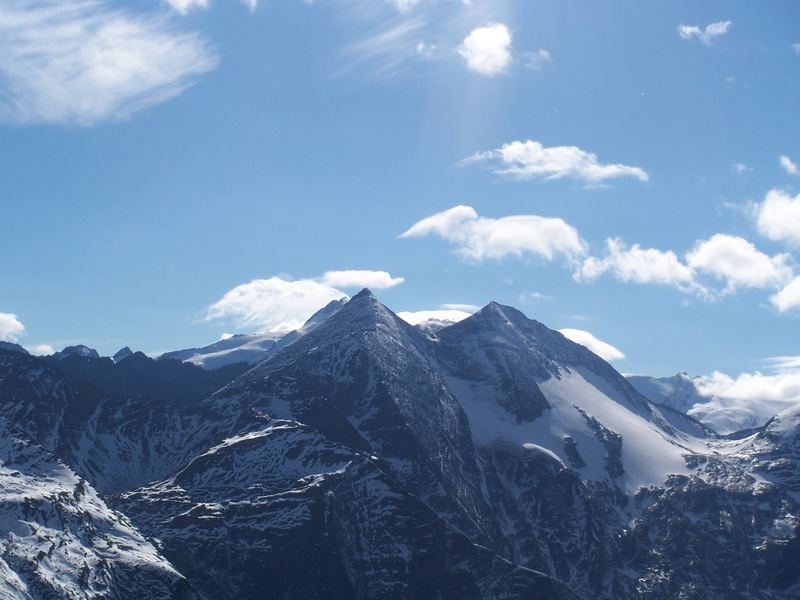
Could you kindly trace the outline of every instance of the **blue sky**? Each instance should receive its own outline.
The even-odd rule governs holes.
[[[800,122],[800,5],[795,2],[569,2],[495,1],[274,0],[249,5],[233,0],[11,2],[0,7],[0,224],[0,336],[32,347],[83,342],[110,354],[124,344],[153,353],[212,342],[225,332],[252,331],[295,323],[322,301],[368,284],[395,311],[422,311],[498,300],[552,327],[584,330],[619,349],[617,369],[655,374],[724,372],[732,376],[769,369],[769,357],[797,356],[800,307]]]

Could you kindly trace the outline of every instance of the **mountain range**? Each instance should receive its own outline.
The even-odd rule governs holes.
[[[624,377],[600,357],[513,308],[492,303],[460,322],[436,328],[410,326],[366,291],[326,307],[297,332],[279,336],[253,336],[151,359],[128,351],[112,361],[81,350],[45,359],[0,347],[1,525],[0,589],[7,598],[298,598],[787,599],[800,597],[800,409],[788,409],[754,430],[724,436],[686,414],[684,404],[665,405],[642,381]]]

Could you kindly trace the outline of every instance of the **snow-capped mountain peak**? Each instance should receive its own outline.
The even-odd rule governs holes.
[[[62,350],[53,354],[53,357],[60,360],[72,356],[79,356],[89,358],[100,358],[99,353],[94,349],[82,344],[77,345],[67,346]]]

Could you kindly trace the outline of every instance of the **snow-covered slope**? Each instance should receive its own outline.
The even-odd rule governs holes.
[[[643,508],[635,523],[621,534],[621,546],[627,570],[641,574],[631,585],[630,592],[638,598],[710,598],[746,600],[753,598],[787,600],[800,597],[800,534],[800,409],[790,409],[772,419],[766,426],[744,439],[712,439],[705,452],[691,456],[688,463],[691,473],[674,477],[662,488],[640,493],[635,501]]]
[[[187,599],[196,597],[189,584],[132,525],[126,517],[110,509],[89,484],[39,446],[22,437],[10,427],[6,419],[0,418],[0,598],[22,600],[51,598],[76,599],[124,598]]]
[[[470,318],[439,332],[436,355],[447,374],[446,381],[468,415],[473,433],[480,444],[503,442],[546,449],[566,465],[571,463],[586,480],[614,482],[634,494],[641,486],[662,484],[669,474],[686,472],[684,454],[701,445],[706,433],[696,422],[672,413],[666,415],[634,390],[610,365],[580,345],[526,317],[513,308],[492,303]]]
[[[653,402],[670,407],[682,413],[688,413],[693,406],[706,402],[709,398],[699,395],[694,378],[685,373],[679,373],[670,377],[659,378],[643,375],[626,375],[627,379],[636,390]]]
[[[173,359],[191,363],[205,369],[217,369],[234,363],[241,362],[249,364],[256,364],[300,337],[308,333],[315,327],[337,311],[347,300],[337,300],[331,302],[316,313],[299,329],[291,332],[267,332],[263,333],[234,335],[204,347],[173,351],[161,355],[159,359]]]
[[[683,372],[672,377],[658,378],[641,375],[627,375],[627,379],[634,387],[650,400],[664,406],[668,406],[682,413],[688,414],[720,434],[730,434],[760,427],[766,423],[771,417],[786,409],[788,402],[781,399],[759,398],[750,400],[734,397],[721,397],[713,393],[712,377],[691,377]]]
[[[184,361],[206,369],[214,369],[238,362],[254,364],[263,358],[276,342],[284,336],[286,332],[267,332],[256,334],[241,334],[231,336],[204,347],[172,351],[161,355],[158,359],[170,359]]]

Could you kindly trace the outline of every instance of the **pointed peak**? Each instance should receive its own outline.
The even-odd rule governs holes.
[[[538,340],[549,340],[548,343],[559,343],[566,340],[562,335],[550,329],[543,324],[527,317],[524,313],[513,307],[493,301],[469,317],[441,331],[440,334],[450,331],[450,335],[457,336],[469,331],[483,330],[485,335],[505,337],[507,335],[514,337],[521,336]]]
[[[477,312],[474,316],[479,316],[485,319],[495,320],[500,319],[505,322],[514,323],[531,321],[522,312],[510,306],[501,304],[495,301],[491,301],[484,307]]]
[[[365,287],[359,292],[354,296],[352,297],[351,301],[359,299],[368,298],[372,300],[377,301],[376,297],[370,289]]]
[[[59,352],[57,352],[53,355],[56,359],[61,360],[70,356],[77,356],[95,359],[100,358],[99,354],[96,350],[85,345],[78,345],[68,346]]]
[[[378,300],[369,289],[365,289],[349,299],[345,299],[342,305],[330,315],[307,330],[301,329],[288,335],[279,342],[275,352],[265,359],[260,365],[268,369],[277,364],[282,364],[301,353],[305,353],[323,346],[331,342],[338,344],[350,339],[360,345],[365,338],[377,339],[379,344],[400,343],[406,338],[421,339],[424,334],[400,318]]]
[[[349,313],[354,311],[363,312],[375,313],[379,308],[383,306],[377,298],[368,288],[364,288],[359,293],[355,295],[346,302],[342,308],[342,311],[346,309]]]
[[[127,346],[122,348],[112,356],[112,360],[117,363],[133,354],[133,351]]]
[[[325,321],[325,325],[344,328],[353,331],[375,330],[380,325],[393,329],[405,327],[412,328],[379,301],[369,289],[365,288],[347,301],[330,315]]]

